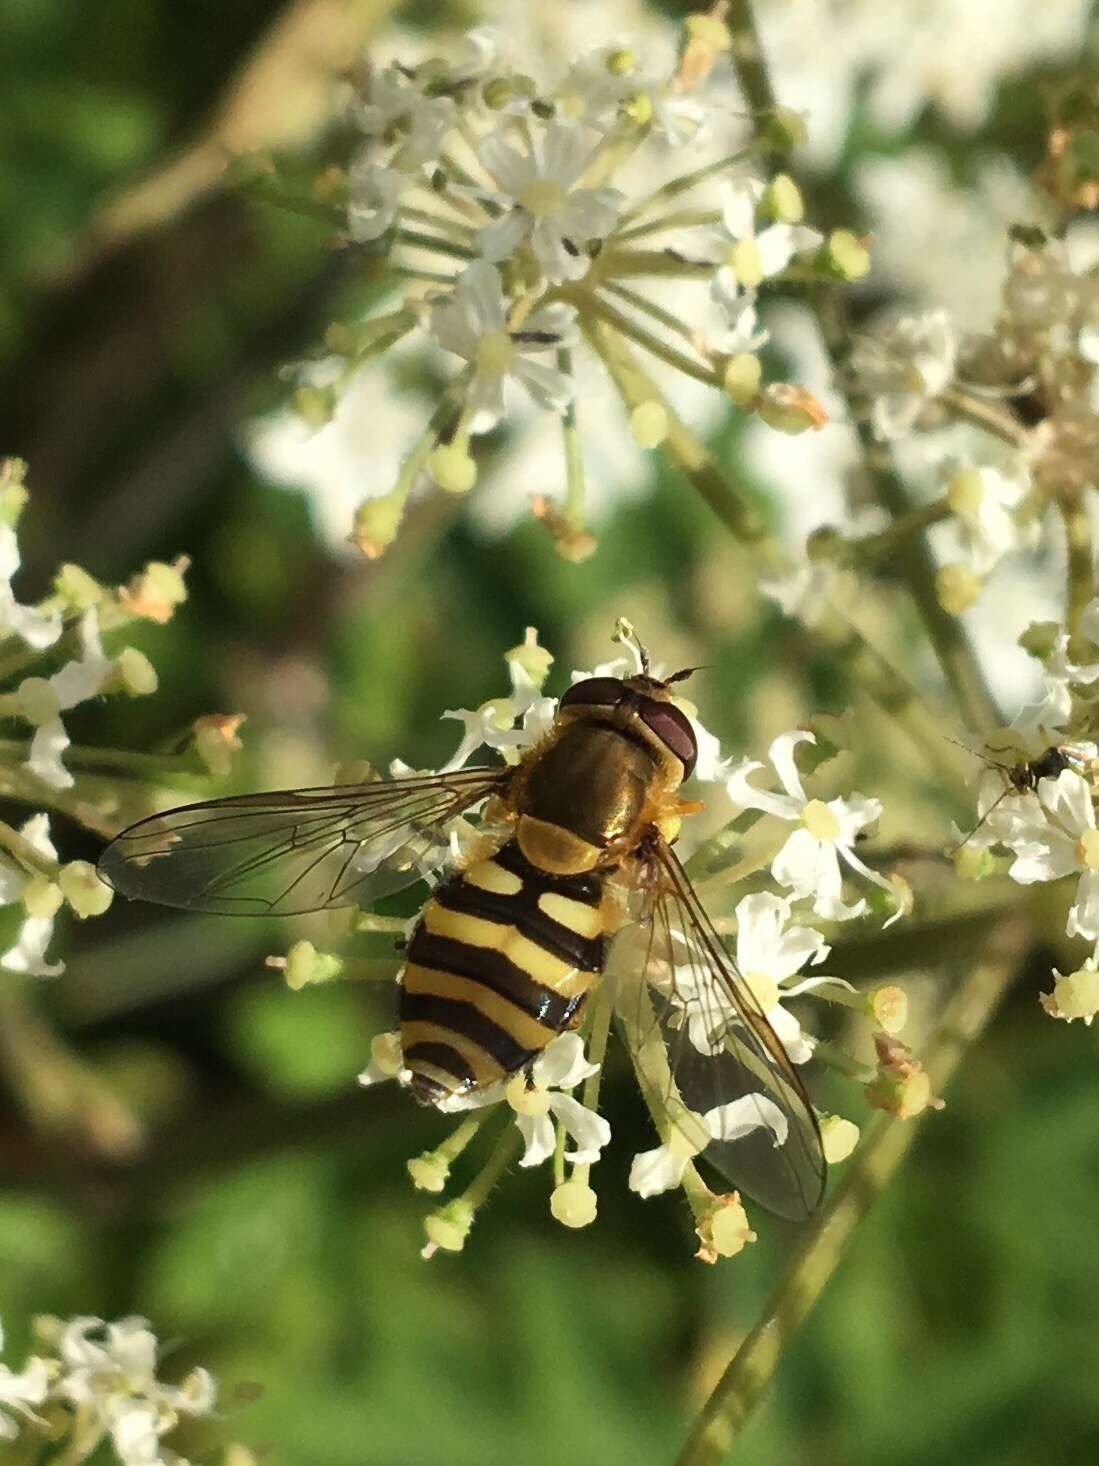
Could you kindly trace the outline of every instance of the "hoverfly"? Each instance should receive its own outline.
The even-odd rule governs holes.
[[[594,676],[566,691],[550,730],[514,764],[351,785],[229,797],[189,805],[141,820],[114,839],[98,862],[101,877],[122,894],[189,910],[223,914],[290,915],[371,902],[415,883],[446,849],[449,821],[480,812],[486,852],[451,873],[429,894],[407,947],[399,992],[400,1039],[407,1083],[422,1104],[441,1104],[528,1068],[555,1035],[580,1023],[587,995],[605,972],[609,939],[627,927],[637,968],[616,988],[615,1003],[652,1111],[698,1144],[698,1115],[737,1098],[754,1096],[760,1123],[735,1139],[711,1139],[702,1153],[727,1179],[776,1214],[801,1221],[814,1213],[823,1192],[824,1163],[816,1119],[800,1078],[706,914],[673,847],[682,817],[702,807],[684,802],[677,791],[696,766],[697,745],[690,719],[673,701],[672,687],[693,669],[659,680],[642,652],[639,675]],[[646,1081],[638,1048],[657,1037],[664,1046],[663,1079]]]

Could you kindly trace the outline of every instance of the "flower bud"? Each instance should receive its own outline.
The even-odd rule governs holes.
[[[158,675],[150,660],[143,652],[133,647],[125,647],[116,658],[115,666],[123,690],[131,696],[142,696],[154,693],[158,685]]]
[[[648,92],[639,91],[623,101],[622,108],[623,114],[638,126],[643,127],[652,121],[653,113],[653,106],[651,96]]]
[[[1018,645],[1030,655],[1043,662],[1048,661],[1057,650],[1061,628],[1058,623],[1051,621],[1031,623],[1018,639]]]
[[[141,573],[133,578],[128,586],[119,589],[118,596],[120,604],[133,615],[151,620],[159,624],[168,622],[177,606],[188,598],[183,576],[189,564],[188,558],[180,556],[170,564],[162,562],[149,562]]]
[[[596,1220],[597,1210],[597,1193],[585,1182],[575,1178],[556,1186],[550,1197],[550,1212],[554,1219],[563,1225],[575,1229],[586,1227]]]
[[[878,1074],[865,1088],[866,1099],[871,1106],[903,1119],[912,1118],[928,1108],[942,1109],[943,1101],[932,1096],[929,1076],[920,1062],[912,1057],[907,1047],[898,1039],[880,1033],[873,1036],[878,1056]]]
[[[995,873],[998,863],[990,847],[964,842],[951,852],[955,871],[960,879],[975,882],[986,878]]]
[[[367,499],[360,504],[355,514],[352,532],[348,539],[369,559],[378,559],[395,540],[404,516],[406,499],[404,493],[394,492],[383,496]]]
[[[344,962],[339,956],[318,950],[310,941],[302,939],[294,943],[286,953],[284,969],[286,985],[296,992],[307,986],[325,983],[340,978],[344,969]]]
[[[971,467],[963,467],[955,470],[950,476],[947,486],[947,500],[952,511],[962,517],[973,518],[978,513],[985,495],[984,479],[979,469]]]
[[[467,448],[457,441],[447,444],[440,444],[432,453],[428,462],[429,471],[435,483],[445,491],[460,494],[469,492],[475,484],[477,476],[477,467]]]
[[[696,1231],[700,1246],[695,1258],[710,1264],[716,1263],[719,1257],[734,1257],[748,1244],[757,1240],[757,1235],[751,1228],[739,1194],[735,1192],[729,1194],[714,1196],[708,1208],[698,1220]]]
[[[33,676],[23,680],[16,691],[16,704],[21,715],[32,725],[41,726],[56,717],[61,709],[57,694],[47,679],[41,677]]]
[[[406,1169],[416,1189],[432,1193],[440,1193],[444,1190],[450,1171],[450,1162],[438,1151],[428,1151],[406,1162]]]
[[[29,493],[24,484],[27,467],[26,461],[16,457],[7,457],[0,460],[0,522],[11,527],[15,526],[29,497]]]
[[[828,417],[821,403],[806,389],[794,384],[778,382],[769,384],[759,396],[757,411],[762,420],[774,429],[796,436],[808,429],[819,429],[827,423]]]
[[[20,898],[28,916],[49,919],[56,914],[63,902],[64,897],[61,888],[44,874],[39,873],[32,876],[22,890]]]
[[[554,659],[552,654],[538,643],[538,633],[535,627],[527,627],[523,642],[505,653],[505,659],[508,663],[520,666],[528,678],[539,689],[543,686]]]
[[[936,592],[940,605],[948,614],[957,616],[973,606],[980,597],[982,586],[981,578],[966,564],[958,562],[940,567],[936,575]]]
[[[868,274],[871,266],[870,254],[866,244],[851,231],[844,229],[836,229],[829,235],[825,245],[825,260],[830,269],[842,279],[850,281],[862,278]]]
[[[859,1140],[860,1132],[858,1125],[842,1116],[825,1114],[819,1117],[819,1126],[825,1160],[829,1164],[837,1164],[848,1158],[854,1150]]]
[[[210,714],[198,718],[193,725],[194,748],[207,769],[214,778],[223,779],[231,772],[233,755],[242,747],[236,732],[244,720],[244,714]]]
[[[631,412],[629,420],[630,431],[636,443],[643,449],[656,449],[667,437],[669,425],[667,412],[661,403],[653,400],[641,404]]]
[[[459,1197],[424,1218],[424,1228],[431,1251],[438,1249],[453,1252],[461,1251],[471,1228],[474,1216],[473,1206],[463,1198]],[[430,1254],[425,1248],[425,1253]]]
[[[747,406],[753,402],[759,391],[762,375],[762,364],[758,357],[749,353],[737,353],[728,358],[723,368],[722,379],[724,390],[731,400],[742,406]]]
[[[1055,980],[1053,992],[1039,995],[1039,1001],[1044,1009],[1051,1017],[1070,1022],[1080,1019],[1089,1027],[1099,1010],[1099,973],[1089,959],[1082,968],[1065,975],[1054,969],[1053,974]]]
[[[100,879],[94,867],[87,861],[77,860],[62,866],[58,878],[58,884],[62,893],[77,916],[82,919],[103,914],[113,902],[114,891]]]
[[[808,131],[805,113],[777,105],[772,111],[763,133],[766,140],[778,153],[788,152],[805,144],[808,139]]]
[[[84,611],[97,604],[105,597],[106,591],[90,574],[77,565],[67,562],[61,566],[54,579],[54,590],[69,610]]]
[[[515,90],[511,82],[510,78],[501,76],[489,79],[482,87],[482,98],[485,105],[491,110],[501,110],[509,104],[515,97]]]
[[[316,431],[328,424],[332,417],[338,402],[338,398],[334,388],[302,385],[295,390],[292,397],[292,407],[307,428]]]
[[[805,212],[803,198],[797,185],[788,174],[777,174],[766,187],[761,202],[761,207],[766,216],[777,222],[794,224],[802,222]]]
[[[875,1024],[887,1034],[894,1035],[902,1031],[908,1020],[908,996],[901,987],[894,985],[887,985],[870,990],[866,999],[868,1015]]]

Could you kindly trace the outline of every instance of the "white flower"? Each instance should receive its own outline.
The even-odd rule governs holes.
[[[554,122],[535,135],[531,154],[520,153],[511,145],[502,129],[487,136],[479,148],[480,161],[499,187],[499,193],[486,195],[491,201],[505,206],[506,212],[477,235],[479,252],[491,262],[507,259],[527,239],[548,281],[555,283],[584,276],[590,263],[586,248],[588,242],[605,237],[616,223],[620,194],[614,189],[576,187],[590,159],[591,146],[584,132],[574,124]]]
[[[58,1394],[93,1417],[108,1432],[123,1466],[155,1466],[162,1461],[160,1438],[174,1427],[180,1415],[202,1416],[214,1409],[216,1390],[212,1376],[204,1369],[193,1369],[180,1386],[167,1385],[156,1378],[158,1344],[145,1319],[131,1316],[110,1324],[92,1316],[72,1319],[63,1330],[59,1346],[61,1373],[55,1388]]]
[[[488,431],[505,415],[504,388],[509,379],[520,383],[539,406],[561,413],[574,395],[572,380],[556,367],[534,358],[553,352],[575,340],[575,311],[560,302],[537,310],[512,331],[508,324],[508,304],[497,268],[484,260],[477,260],[461,274],[453,292],[432,306],[429,329],[440,346],[470,362],[474,372],[463,400],[472,413],[470,428],[473,432]]]
[[[1063,627],[1058,630],[1050,650],[1042,659],[1041,695],[1038,701],[1023,708],[1012,724],[1022,737],[1036,739],[1047,745],[1066,729],[1072,713],[1072,685],[1086,686],[1099,680],[1099,663],[1080,663],[1073,660],[1069,652],[1070,638],[1068,633]],[[1080,633],[1099,646],[1099,598],[1090,602],[1081,614]]]
[[[0,636],[17,635],[29,646],[36,650],[43,650],[57,641],[62,629],[62,616],[58,610],[40,610],[19,605],[15,598],[10,582],[21,563],[15,529],[7,524],[0,524]]]
[[[723,227],[687,246],[691,253],[718,265],[714,280],[714,296],[728,308],[743,289],[751,289],[783,271],[796,254],[819,247],[823,238],[820,232],[806,226],[782,222],[770,223],[757,233],[756,226],[757,212],[766,190],[765,182],[751,175],[741,175],[727,184],[723,212]]]
[[[575,1164],[593,1164],[612,1136],[608,1122],[592,1110],[585,1107],[568,1092],[597,1071],[600,1066],[586,1062],[580,1036],[572,1032],[558,1034],[534,1062],[531,1072],[532,1087],[514,1095],[512,1102],[517,1108],[516,1119],[525,1147],[519,1166],[529,1167],[540,1164],[552,1155],[555,1147],[555,1118],[578,1148],[565,1156]],[[509,1100],[515,1088],[514,1082],[509,1088]]]
[[[947,312],[936,310],[919,315],[903,315],[874,335],[859,338],[851,354],[850,365],[858,390],[871,399],[871,422],[877,437],[888,441],[910,432],[926,403],[940,397],[955,376],[958,343],[955,328]]]
[[[769,341],[770,333],[760,326],[754,290],[742,291],[730,296],[726,291],[715,288],[713,293],[725,312],[726,331],[716,337],[714,344],[717,349],[730,354],[749,353],[755,352]]]
[[[364,133],[384,144],[397,143],[397,165],[406,170],[429,161],[437,156],[448,132],[456,120],[456,104],[448,97],[426,97],[413,80],[395,66],[373,73],[369,80],[367,98],[357,109],[357,119]]]
[[[1023,535],[1013,513],[1023,500],[1027,487],[1021,479],[1008,477],[992,466],[984,465],[978,467],[960,466],[951,475],[947,491],[949,501],[961,530],[969,563],[978,576],[986,576],[1004,555],[1021,544]],[[1032,529],[1039,529],[1036,521]]]
[[[1079,873],[1079,881],[1066,926],[1067,934],[1099,943],[1099,831],[1088,781],[1073,769],[1065,769],[1055,778],[1046,777],[1039,781],[1037,801],[1016,801],[1009,815],[1000,816],[1001,840],[1016,855],[1008,874],[1021,884],[1048,881]]]
[[[701,1152],[711,1140],[731,1143],[761,1128],[770,1130],[776,1147],[785,1143],[788,1132],[788,1119],[776,1103],[761,1093],[751,1093],[701,1114],[687,1113],[682,1126],[673,1130],[668,1141],[655,1149],[637,1154],[631,1165],[628,1187],[644,1198],[662,1193],[680,1184],[688,1161]]]
[[[26,1417],[34,1418],[33,1407],[43,1404],[49,1388],[49,1374],[46,1362],[42,1358],[31,1357],[21,1371],[15,1372],[0,1362],[0,1440],[14,1440],[19,1430],[19,1423],[10,1412],[15,1412]],[[3,1331],[0,1325],[0,1348],[3,1348]]]
[[[94,607],[85,612],[80,624],[81,658],[68,663],[48,679],[48,686],[56,702],[56,712],[40,722],[33,737],[26,765],[31,772],[54,789],[72,788],[74,780],[61,761],[61,755],[70,743],[59,714],[102,693],[115,674],[115,663],[105,656],[100,639],[97,612]]]
[[[16,943],[0,957],[0,968],[32,976],[57,976],[65,969],[62,963],[49,964],[44,956],[53,933],[54,917],[28,914],[24,917]],[[50,839],[48,815],[39,812],[24,823],[19,832],[38,853],[51,860],[57,860],[57,852]],[[27,875],[13,866],[0,865],[0,905],[10,905],[19,899],[29,880]]]
[[[380,238],[394,223],[398,209],[405,193],[421,181],[419,173],[402,171],[379,165],[372,155],[372,150],[364,150],[351,166],[348,179],[348,232],[352,241],[367,242]]]
[[[814,734],[796,731],[778,736],[771,744],[768,755],[786,792],[780,794],[756,789],[747,776],[764,765],[747,758],[732,770],[725,786],[730,797],[740,808],[751,808],[799,824],[774,859],[771,869],[776,881],[789,888],[797,899],[811,899],[815,913],[830,920],[845,920],[861,914],[866,907],[863,899],[850,906],[843,904],[840,860],[885,890],[891,891],[888,881],[866,866],[854,852],[854,843],[860,831],[875,821],[881,813],[880,802],[857,795],[825,802],[807,797],[794,761],[794,748],[802,743],[815,743]]]
[[[737,923],[736,958],[742,978],[759,1003],[771,1027],[779,1038],[793,1063],[804,1064],[811,1056],[815,1042],[803,1030],[797,1019],[783,1007],[783,1001],[834,979],[808,977],[796,985],[788,982],[807,964],[817,964],[826,957],[830,949],[816,929],[802,925],[789,925],[791,910],[788,901],[771,893],[761,892],[744,897],[735,909]]]
[[[513,689],[510,696],[488,701],[476,710],[446,710],[442,717],[462,722],[465,732],[456,752],[437,772],[444,773],[452,772],[464,766],[473,753],[484,746],[503,754],[508,761],[515,761],[519,753],[539,741],[553,723],[558,701],[544,696],[518,661],[509,658],[508,667]]]
[[[506,1098],[516,1113],[516,1122],[526,1147],[519,1164],[526,1167],[542,1164],[555,1150],[555,1117],[578,1147],[565,1155],[576,1164],[593,1164],[611,1138],[610,1124],[567,1093],[600,1068],[585,1061],[582,1041],[576,1033],[567,1032],[556,1035],[533,1063],[529,1078],[522,1072],[467,1094],[453,1094],[438,1102],[435,1107],[449,1114],[488,1107]]]

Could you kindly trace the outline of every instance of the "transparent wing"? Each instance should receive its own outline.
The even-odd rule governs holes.
[[[446,822],[505,786],[511,771],[497,767],[464,769],[453,773],[353,785],[239,796],[192,804],[149,817],[125,830],[108,846],[97,865],[100,876],[121,894],[170,906],[218,914],[291,915],[356,904],[367,905],[420,879],[425,868],[446,858]]]
[[[624,932],[625,953],[613,957],[618,974],[618,1020],[650,1109],[687,1137],[728,1182],[779,1216],[803,1222],[815,1212],[823,1196],[825,1167],[816,1117],[799,1076],[705,912],[673,850],[661,840],[644,869],[645,907],[640,923]]]

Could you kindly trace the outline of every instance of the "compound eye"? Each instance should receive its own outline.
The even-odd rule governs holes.
[[[589,705],[613,707],[618,705],[627,695],[628,690],[620,679],[608,677],[599,677],[587,679],[573,685],[562,697],[561,706]]]
[[[640,716],[646,724],[680,761],[684,769],[684,778],[689,777],[694,770],[697,759],[697,742],[691,723],[684,712],[672,704],[646,698],[641,701],[639,709]]]

